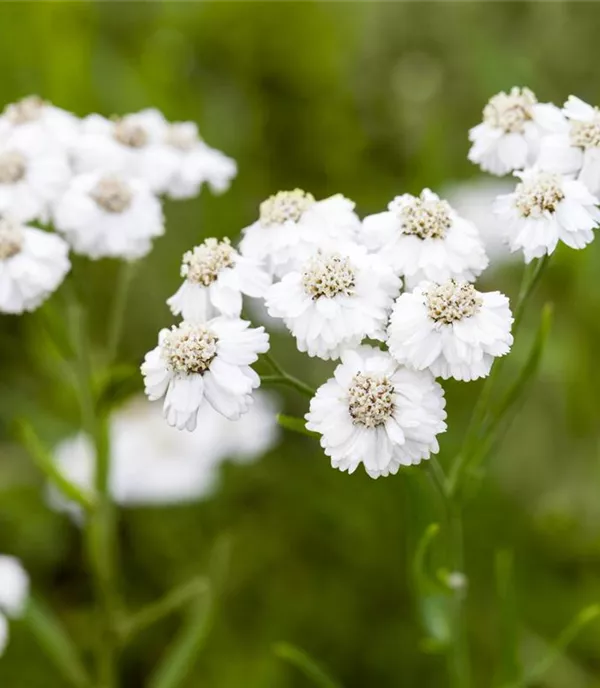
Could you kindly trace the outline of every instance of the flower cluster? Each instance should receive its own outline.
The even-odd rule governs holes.
[[[153,239],[164,233],[164,221],[160,196],[178,199],[195,196],[205,182],[217,193],[225,191],[236,172],[235,162],[201,140],[195,123],[170,123],[155,109],[110,119],[94,114],[81,119],[33,95],[6,107],[0,117],[0,312],[19,313],[35,309],[58,288],[70,269],[69,249],[93,259],[108,257],[132,260],[142,257],[150,251]]]
[[[598,206],[600,191],[600,110],[571,95],[562,109],[550,103],[539,103],[531,89],[514,87],[509,93],[500,93],[492,97],[483,110],[483,122],[470,130],[472,145],[468,158],[496,176],[512,172],[519,180],[513,192],[498,197],[494,209],[503,228],[504,239],[512,252],[522,251],[526,262],[553,253],[560,241],[572,248],[581,249],[593,240],[593,231],[600,221]]]

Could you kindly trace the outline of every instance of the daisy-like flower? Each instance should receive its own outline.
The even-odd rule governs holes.
[[[407,194],[396,197],[388,206],[388,211],[366,217],[363,222],[361,241],[369,250],[377,252],[398,273],[405,277],[406,287],[411,288],[423,280],[444,280],[452,277],[469,280],[475,279],[489,264],[480,235],[474,224],[458,215],[447,202],[428,189],[424,189],[418,197]]]
[[[501,92],[492,97],[483,109],[483,121],[469,131],[469,140],[473,143],[468,155],[469,160],[479,165],[481,169],[496,175],[503,175],[515,170],[522,169],[534,163],[539,151],[541,137],[547,132],[546,128],[558,115],[555,106],[548,104],[538,104],[536,97],[532,91],[526,88],[513,87],[509,93]]]
[[[158,346],[146,355],[142,368],[147,396],[153,401],[165,396],[164,415],[169,425],[192,431],[196,428],[198,413],[205,399],[217,411],[231,420],[236,420],[249,409],[252,402],[252,390],[260,386],[260,378],[249,366],[258,359],[258,354],[267,352],[269,345],[269,338],[263,327],[251,328],[250,323],[239,319],[215,318],[204,324],[183,322],[177,326],[160,331]]]
[[[557,118],[555,117],[547,124],[551,134],[543,138],[537,163],[540,168],[558,173],[576,176],[594,195],[600,195],[600,110],[571,95]]]
[[[504,228],[504,233],[512,252],[522,250],[526,262],[554,252],[559,240],[572,248],[582,249],[594,239],[594,231],[600,220],[600,212],[597,207],[598,199],[592,195],[583,182],[554,173],[532,168],[521,173],[515,173],[521,180],[512,194],[499,196],[494,205],[494,211],[498,216]]]
[[[101,171],[115,173],[127,178],[138,178],[144,180],[154,193],[161,193],[165,191],[174,172],[176,161],[164,144],[166,123],[162,114],[153,108],[119,118],[108,119],[98,115],[91,115],[84,119],[81,126],[81,133],[74,152],[75,169],[79,172],[84,173]]]
[[[319,249],[303,264],[300,270],[290,272],[280,281],[269,288],[266,298],[266,304],[269,316],[282,318],[295,339],[299,350],[326,360],[339,358],[341,352],[345,349],[357,346],[366,337],[383,340],[385,336],[385,328],[391,307],[401,287],[401,280],[376,256],[367,254],[363,247],[353,244],[339,245],[339,251],[329,248]]]
[[[0,312],[16,314],[34,310],[51,294],[59,287],[70,268],[68,253],[69,248],[66,242],[58,236],[39,229],[27,226],[12,218],[0,215]]]
[[[281,277],[291,270],[297,268],[319,247],[328,241],[347,241],[354,240],[360,228],[360,222],[355,212],[353,202],[339,194],[318,202],[311,194],[299,189],[291,191],[281,191],[261,203],[259,220],[243,230],[243,237],[240,243],[240,252],[253,260],[264,262],[268,270],[277,277]]]
[[[0,117],[0,141],[5,140],[10,137],[16,137],[27,143],[34,143],[56,151],[68,152],[75,145],[79,132],[79,119],[72,114],[53,105],[37,96],[29,96],[17,102],[7,105]]]
[[[346,351],[334,372],[334,376],[318,389],[310,404],[306,427],[322,435],[320,442],[333,467],[352,474],[361,462],[369,476],[373,478],[397,473],[399,466],[417,464],[440,450],[436,436],[446,430],[445,400],[442,388],[428,371],[419,372],[403,368],[386,352],[364,346],[356,350]]]
[[[508,353],[512,344],[511,326],[513,321],[507,297],[499,292],[480,293],[472,284],[451,279],[443,284],[424,282],[412,291],[402,294],[397,300],[390,319],[388,343],[389,351],[399,363],[419,371],[428,369],[437,377],[468,381],[488,376],[494,358]]]
[[[8,214],[23,221],[38,220],[45,223],[49,218],[51,205],[65,189],[71,177],[71,173],[65,154],[50,149],[32,139],[28,142],[21,136],[14,135],[0,142],[0,213]]]
[[[19,618],[23,614],[29,594],[29,579],[19,560],[14,557],[6,555],[0,555],[0,656],[7,645],[9,632],[8,627],[9,619]]]
[[[160,202],[142,180],[125,178],[116,174],[98,172],[75,176],[55,208],[54,219],[56,227],[67,239],[74,251],[94,259],[112,257],[133,260],[144,256],[151,250],[153,238],[164,234],[163,214]]]
[[[229,239],[219,240],[211,237],[184,254],[180,275],[185,278],[180,288],[167,302],[175,315],[182,315],[184,320],[202,322],[221,314],[230,317],[239,317],[242,309],[242,294],[254,297],[263,297],[271,282],[270,276],[251,260],[239,254],[231,245]]]
[[[165,129],[163,137],[167,152],[171,158],[172,174],[166,186],[166,193],[171,197],[177,199],[195,197],[199,192],[202,184],[207,183],[214,193],[222,193],[228,189],[232,180],[237,173],[237,166],[234,160],[216,149],[210,147],[199,137],[197,125],[192,122],[178,122],[170,124],[165,121]]]

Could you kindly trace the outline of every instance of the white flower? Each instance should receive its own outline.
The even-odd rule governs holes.
[[[82,121],[81,134],[74,152],[75,169],[79,172],[84,173],[101,171],[119,174],[126,178],[138,178],[144,180],[153,192],[160,193],[165,191],[175,170],[175,160],[164,144],[164,138],[166,123],[161,113],[156,110],[151,109],[128,115],[121,118],[107,119],[99,115],[90,115]]]
[[[13,135],[0,142],[0,213],[7,214],[23,221],[38,220],[45,223],[49,218],[51,205],[61,194],[71,178],[71,173],[65,154],[49,149],[33,140],[26,142],[22,136]]]
[[[600,212],[596,207],[598,199],[592,195],[583,183],[557,174],[533,168],[520,173],[515,173],[522,181],[517,186],[514,193],[498,197],[494,209],[503,225],[506,238],[512,251],[522,250],[526,262],[554,252],[559,240],[572,248],[581,249],[594,239],[594,231],[600,219]]]
[[[321,434],[321,444],[333,467],[352,473],[361,462],[371,478],[397,473],[401,465],[417,464],[439,450],[436,435],[446,430],[443,390],[430,373],[413,371],[402,367],[387,353],[371,347],[361,347],[357,350],[344,352],[341,363],[335,368],[334,376],[318,389],[310,404],[310,411],[306,416],[308,429]]]
[[[14,557],[6,555],[0,555],[0,655],[4,652],[8,639],[8,619],[17,619],[23,614],[29,593],[29,579],[19,560]]]
[[[475,225],[459,216],[446,201],[440,199],[438,195],[425,188],[418,197],[406,194],[395,198],[388,206],[388,211],[366,217],[363,222],[361,241],[369,250],[377,252],[397,272],[405,277],[406,286],[410,288],[423,280],[445,280],[453,277],[472,281],[487,267],[488,261],[481,238]]]
[[[71,113],[56,107],[36,96],[29,96],[15,103],[7,105],[0,117],[0,141],[13,137],[19,139],[27,144],[43,145],[45,148],[68,153],[75,144],[79,134],[79,119]]]
[[[376,256],[367,254],[363,247],[350,244],[339,246],[339,250],[320,249],[305,262],[300,270],[290,272],[278,283],[271,286],[267,293],[266,302],[269,315],[282,318],[295,338],[300,351],[325,359],[336,359],[344,349],[356,346],[366,337],[383,340],[387,321],[392,304],[401,287],[401,280]]]
[[[548,104],[538,104],[534,93],[526,88],[513,87],[509,93],[501,92],[492,97],[483,109],[483,122],[470,130],[469,139],[473,144],[468,155],[469,160],[479,165],[481,169],[496,175],[503,175],[515,170],[521,169],[534,163],[539,151],[540,140],[547,131],[546,127],[557,115],[555,106]]]
[[[354,210],[354,203],[339,194],[318,202],[312,195],[299,189],[292,191],[281,191],[261,203],[259,220],[243,230],[243,237],[240,243],[240,252],[255,261],[264,261],[268,270],[277,277],[281,277],[291,270],[297,269],[323,242],[353,240],[360,229],[360,222]]]
[[[242,309],[242,294],[254,297],[263,297],[271,282],[270,276],[251,260],[240,255],[231,245],[228,238],[221,241],[210,237],[198,246],[184,254],[181,273],[185,280],[179,289],[167,302],[175,316],[181,314],[184,320],[204,322],[220,314],[230,317],[239,317]]]
[[[164,233],[163,215],[160,203],[143,181],[138,179],[126,179],[114,174],[96,172],[75,177],[55,208],[54,217],[56,228],[64,234],[74,251],[94,259],[112,257],[132,260],[146,255],[152,249],[152,239]]]
[[[494,358],[508,353],[512,344],[511,326],[513,321],[508,299],[499,292],[480,293],[469,283],[450,280],[442,284],[424,282],[411,292],[402,294],[397,300],[390,320],[388,346],[391,354],[399,363],[418,370],[428,369],[437,377],[469,381],[488,375]]]
[[[0,216],[0,312],[17,314],[35,309],[52,293],[59,287],[70,268],[67,243],[57,235],[24,225],[8,216]]]
[[[570,175],[576,175],[594,195],[600,195],[600,110],[571,95],[565,104],[560,117],[554,117],[548,123],[551,134],[543,138],[539,157],[537,163],[540,168],[550,171]]]
[[[275,445],[280,435],[276,419],[277,405],[273,397],[259,390],[255,395],[255,401],[246,414],[236,421],[230,421],[207,405],[202,406],[198,415],[198,430],[193,433],[182,433],[162,422],[160,409],[143,398],[134,398],[110,417],[111,458],[110,491],[115,501],[122,506],[162,504],[172,504],[197,500],[212,494],[216,486],[220,464],[227,459],[242,463],[257,459]],[[95,457],[92,443],[87,435],[81,433],[61,442],[54,451],[54,458],[64,476],[83,490],[92,491]],[[61,511],[66,511],[79,518],[80,510],[53,487],[49,487],[48,496],[51,507]]]
[[[165,396],[164,415],[169,424],[180,429],[195,430],[198,413],[205,399],[217,412],[234,421],[248,410],[252,402],[252,390],[260,386],[260,378],[249,366],[257,360],[259,353],[265,353],[269,347],[269,339],[263,328],[249,328],[250,323],[237,319],[214,318],[205,324],[182,323],[169,329],[162,329],[159,335],[159,345],[146,355],[142,368],[146,393],[152,402]]]
[[[165,121],[165,130],[163,136],[164,143],[171,160],[172,173],[165,189],[167,194],[173,198],[179,199],[192,197],[198,194],[203,183],[208,183],[214,193],[222,193],[228,189],[231,181],[237,172],[237,166],[234,160],[228,157],[218,150],[210,147],[200,139],[196,124],[191,122],[179,122],[170,124]]]

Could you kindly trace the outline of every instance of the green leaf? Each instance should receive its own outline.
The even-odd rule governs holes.
[[[281,427],[287,430],[313,438],[320,439],[320,435],[317,433],[307,429],[304,420],[299,418],[281,414],[278,414],[277,421]]]
[[[335,681],[303,650],[291,644],[284,642],[278,642],[273,647],[273,652],[279,658],[291,664],[297,668],[317,686],[321,688],[341,688],[340,684]]]
[[[500,646],[500,656],[498,678],[496,685],[515,680],[519,676],[520,668],[518,651],[519,641],[517,605],[515,592],[513,567],[514,563],[514,557],[512,552],[505,550],[496,551],[495,564],[497,599],[499,614]]]

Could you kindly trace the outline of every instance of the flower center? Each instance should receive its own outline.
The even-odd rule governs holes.
[[[125,146],[133,148],[143,148],[148,142],[148,135],[145,129],[140,125],[136,124],[125,118],[125,119],[116,119],[113,134],[114,138],[120,143]]]
[[[421,239],[443,239],[452,224],[450,205],[445,200],[426,199],[422,193],[419,197],[415,197],[407,204],[394,200],[390,205],[390,209],[400,217],[402,224],[402,233],[416,236]]]
[[[18,125],[37,120],[41,117],[44,105],[44,101],[38,96],[29,96],[15,103],[8,105],[5,110],[5,115],[11,124]]]
[[[217,279],[221,270],[234,266],[237,253],[226,237],[222,242],[214,238],[210,238],[184,254],[181,270],[181,276],[194,283],[200,284],[207,287]]]
[[[281,191],[276,194],[271,196],[260,205],[260,223],[266,227],[283,224],[288,221],[297,222],[301,219],[303,213],[315,203],[315,198],[310,194],[300,189],[296,189],[292,191]]]
[[[554,213],[559,203],[563,200],[565,196],[561,186],[561,180],[559,175],[544,172],[537,175],[535,178],[529,179],[518,184],[515,190],[516,198],[515,205],[523,217],[540,217],[547,212]]]
[[[363,425],[369,428],[374,428],[385,423],[393,413],[395,399],[394,386],[386,376],[380,375],[359,373],[353,377],[351,384],[348,390],[348,407],[350,415],[355,425]]]
[[[21,225],[14,220],[4,217],[0,217],[0,260],[5,260],[15,255],[21,251],[24,239],[24,233]]]
[[[208,370],[211,363],[217,354],[217,337],[205,326],[183,322],[178,326],[173,326],[162,344],[162,354],[168,365],[173,372],[183,374],[202,374]]]
[[[166,135],[166,143],[184,152],[193,149],[199,140],[198,132],[194,124],[186,122],[178,122],[170,125]]]
[[[324,297],[333,298],[341,294],[350,296],[354,293],[355,281],[355,274],[352,264],[348,258],[335,253],[327,256],[319,254],[311,258],[306,265],[302,275],[302,281],[305,292],[314,300]]]
[[[7,151],[0,154],[0,184],[14,184],[22,180],[25,175],[27,166],[25,157],[19,151]]]
[[[600,147],[600,111],[596,108],[596,115],[592,121],[572,121],[570,128],[570,139],[573,146],[584,148],[588,148],[592,147],[596,148]]]
[[[441,285],[433,285],[426,293],[426,304],[429,316],[433,321],[448,324],[470,317],[477,313],[483,303],[481,297],[472,284],[451,280]]]
[[[526,88],[513,87],[509,94],[501,92],[492,97],[483,109],[483,121],[493,127],[502,129],[506,133],[522,133],[526,122],[532,119],[532,106],[538,102],[532,91]]]
[[[122,213],[130,206],[133,198],[133,194],[130,188],[126,183],[115,177],[110,176],[108,177],[103,177],[99,180],[90,194],[94,201],[103,209],[111,213]]]

